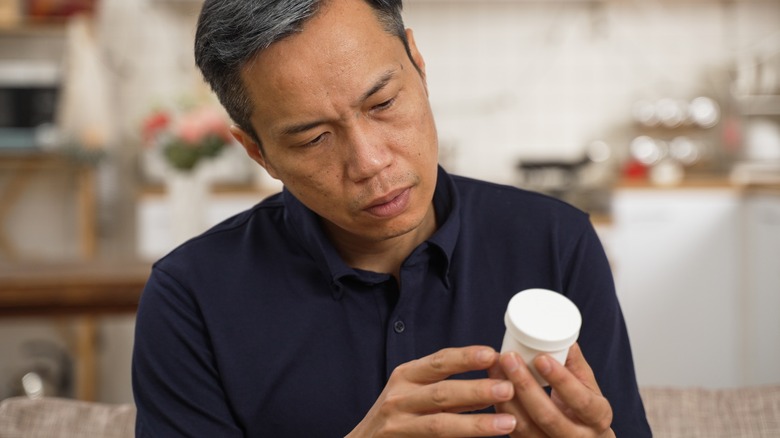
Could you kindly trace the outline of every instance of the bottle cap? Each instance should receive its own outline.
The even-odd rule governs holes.
[[[505,324],[509,333],[520,343],[530,348],[546,352],[551,352],[569,348],[578,338],[582,320],[581,315],[575,304],[562,294],[544,289],[529,289],[517,293],[509,302],[505,316]]]

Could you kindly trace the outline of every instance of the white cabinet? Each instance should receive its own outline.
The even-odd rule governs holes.
[[[745,271],[745,356],[747,360],[744,376],[746,384],[756,385],[780,382],[780,194],[752,194],[745,198],[744,214],[745,255],[743,264]]]
[[[172,216],[170,203],[168,197],[164,194],[145,194],[140,197],[137,205],[136,218],[136,249],[138,257],[143,260],[154,261],[167,253],[181,242],[176,242],[172,230]],[[211,196],[205,212],[205,228],[210,227],[235,214],[247,209],[260,202],[268,193],[245,191],[247,192],[225,193]]]
[[[740,295],[742,262],[740,195],[738,191],[726,188],[691,189],[622,189],[615,193],[613,207],[613,223],[608,251],[612,259],[617,291],[628,325],[639,383],[655,385],[725,387],[741,385],[743,372],[741,299]]]

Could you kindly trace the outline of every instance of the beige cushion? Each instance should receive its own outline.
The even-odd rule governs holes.
[[[666,388],[646,387],[640,388],[648,419],[655,438],[761,438],[780,437],[780,385],[767,385],[767,386],[712,390],[695,388]]]
[[[35,400],[24,397],[16,397],[3,400],[0,404],[0,438],[130,438],[134,437],[135,407],[130,404],[111,405],[58,398],[46,398]]]
[[[674,388],[642,387],[641,391],[649,422],[656,438],[780,438],[780,385],[768,385],[759,387],[713,390],[694,388]],[[3,400],[0,404],[0,438],[129,438],[134,436],[135,409],[131,404],[113,405],[55,398],[32,400],[22,397]]]

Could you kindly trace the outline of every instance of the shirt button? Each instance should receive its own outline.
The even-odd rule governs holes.
[[[399,320],[395,322],[393,327],[395,332],[400,334],[401,333],[405,330],[405,325],[403,321]]]

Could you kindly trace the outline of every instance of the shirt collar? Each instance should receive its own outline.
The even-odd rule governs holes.
[[[345,263],[323,231],[319,216],[303,204],[284,187],[282,196],[285,207],[285,220],[293,237],[312,255],[320,269],[331,279],[331,288],[335,298],[340,298],[343,293],[343,278],[351,276],[365,280],[365,276]],[[436,215],[438,230],[426,241],[439,249],[444,261],[444,269],[440,275],[449,288],[449,267],[460,230],[460,215],[457,191],[451,178],[443,168],[439,167],[433,202]]]
[[[342,288],[341,279],[346,276],[356,275],[356,271],[345,263],[325,234],[321,225],[320,217],[297,199],[285,186],[282,193],[285,209],[285,219],[291,234],[314,259],[319,268],[330,278],[332,290],[337,298],[342,294]]]
[[[459,235],[461,223],[460,205],[458,192],[453,180],[447,172],[441,167],[439,167],[436,187],[433,201],[436,214],[438,229],[427,241],[439,249],[444,257],[445,263],[445,267],[442,275],[449,289],[449,271],[453,254]]]

